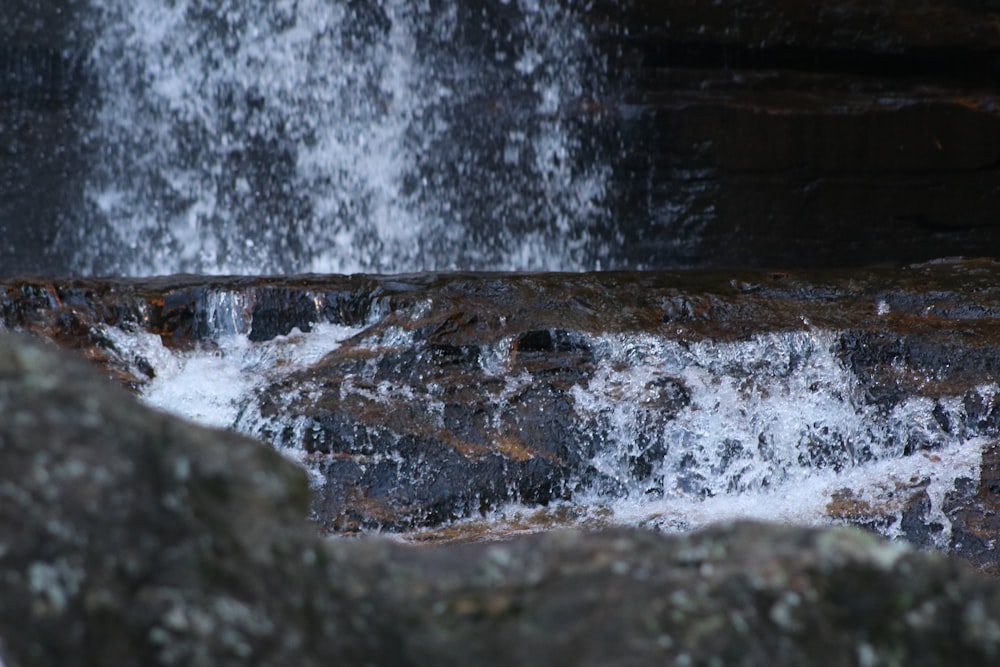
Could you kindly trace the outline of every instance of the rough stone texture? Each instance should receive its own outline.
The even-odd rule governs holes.
[[[128,393],[95,377],[92,369],[71,358],[7,334],[0,336],[0,535],[0,630],[9,667],[40,665],[262,665],[319,664],[318,655],[344,651],[337,605],[324,586],[322,549],[301,519],[308,505],[308,489],[302,471],[265,446],[232,434],[198,428],[141,406]]]
[[[0,658],[7,667],[98,665],[393,665],[712,665],[991,664],[1000,652],[1000,584],[953,560],[849,529],[815,530],[754,524],[723,525],[695,534],[671,537],[636,531],[554,533],[503,543],[418,548],[377,539],[321,541],[307,526],[304,475],[267,448],[228,433],[197,428],[142,407],[80,362],[23,338],[5,334],[0,341],[0,585]]]
[[[952,524],[951,548],[963,554],[966,559],[982,569],[995,575],[1000,574],[1000,558],[997,554],[997,536],[1000,529],[1000,443],[995,443],[984,451],[981,466],[981,475],[978,485],[967,479],[948,497],[945,509]]]
[[[992,664],[1000,651],[996,583],[979,579],[953,562],[854,530],[818,531],[751,523],[719,526],[692,535],[667,537],[642,532],[552,533],[504,544],[437,547],[414,551],[383,543],[332,544],[336,563],[358,565],[363,574],[353,590],[354,600],[389,600],[400,633],[388,663],[448,665],[642,665],[665,664],[716,665],[907,665]]]

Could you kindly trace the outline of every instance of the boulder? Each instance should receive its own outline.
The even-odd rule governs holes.
[[[307,490],[303,473],[269,449],[235,434],[199,428],[144,407],[75,358],[19,336],[3,334],[0,342],[0,574],[0,662],[7,667],[113,665],[321,665],[334,661],[361,665],[650,665],[668,663],[699,665],[990,664],[1000,655],[1000,584],[957,561],[851,529],[820,530],[752,523],[727,524],[679,537],[626,529],[599,533],[557,532],[501,543],[414,547],[383,539],[321,540],[306,523]]]
[[[303,471],[267,447],[234,434],[202,429],[137,404],[131,394],[95,376],[93,369],[48,347],[7,334],[0,336],[0,548],[0,650],[8,667],[39,665],[317,665],[321,654],[351,655],[343,641],[340,605],[325,585],[323,548],[302,520],[310,498]]]
[[[338,562],[359,564],[354,600],[389,600],[399,632],[387,663],[441,665],[534,665],[631,666],[665,664],[763,666],[889,664],[991,664],[1000,654],[997,586],[950,560],[851,529],[814,530],[753,523],[721,525],[682,537],[632,531],[596,533],[554,532],[507,543],[430,547],[419,550],[376,542],[332,543]]]

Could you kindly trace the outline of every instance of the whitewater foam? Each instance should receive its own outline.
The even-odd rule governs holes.
[[[191,350],[173,350],[165,347],[159,335],[140,332],[125,332],[111,326],[102,331],[115,345],[124,359],[138,359],[154,370],[154,377],[141,388],[143,400],[150,405],[203,425],[238,430],[255,437],[260,435],[243,424],[257,423],[252,420],[240,421],[243,414],[253,403],[255,392],[283,375],[316,362],[347,339],[357,334],[362,329],[318,322],[307,335],[296,328],[288,334],[263,342],[251,342],[245,333],[223,333]]]
[[[838,469],[868,460],[900,455],[902,444],[887,434],[897,427],[863,402],[857,380],[831,352],[836,337],[831,332],[807,331],[758,335],[747,341],[724,343],[709,341],[686,343],[646,336],[628,336],[598,341],[602,359],[589,385],[574,388],[577,412],[610,443],[597,458],[598,467],[614,478],[634,478],[638,460],[656,461],[644,488],[626,488],[626,492],[672,497],[703,497],[728,492],[763,489],[813,468],[831,467]],[[670,392],[669,400],[682,404],[666,411],[656,393]]]
[[[855,375],[836,357],[836,332],[808,329],[757,335],[741,342],[679,341],[642,333],[578,337],[593,353],[594,371],[571,391],[579,437],[598,440],[587,471],[577,481],[572,501],[548,508],[502,507],[487,518],[502,535],[519,531],[522,524],[544,527],[546,521],[525,521],[528,515],[564,516],[581,525],[637,525],[665,531],[689,530],[717,520],[747,518],[820,525],[857,520],[854,510],[869,514],[874,528],[892,538],[904,533],[903,514],[915,492],[927,496],[922,522],[940,527],[930,538],[945,547],[952,531],[943,504],[960,479],[978,480],[979,458],[988,438],[959,425],[968,423],[962,398],[913,396],[885,407],[872,403]],[[192,351],[169,350],[154,335],[108,329],[105,333],[126,358],[142,359],[156,374],[142,390],[147,403],[205,424],[233,428],[255,437],[283,433],[276,447],[311,470],[313,484],[322,486],[323,476],[310,468],[303,443],[314,424],[298,414],[263,417],[258,400],[260,390],[315,362],[350,338],[352,346],[372,354],[415,345],[411,333],[395,327],[371,329],[319,323],[308,334],[297,330],[263,343],[249,341],[240,304],[220,297],[216,319],[221,332]],[[511,399],[536,380],[529,372],[509,373],[511,340],[483,347],[478,363],[489,377],[503,377],[504,383],[483,398],[485,409],[494,413],[493,428],[503,430],[499,417]],[[343,377],[339,391],[379,403],[406,404],[416,400],[411,387],[361,376]],[[419,399],[429,420],[440,420],[443,407],[430,383]],[[999,389],[990,383],[977,389],[988,401]],[[316,387],[296,386],[300,397],[318,391]]]

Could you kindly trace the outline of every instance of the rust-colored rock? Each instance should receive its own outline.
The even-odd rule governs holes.
[[[983,451],[979,483],[969,480],[962,481],[950,496],[946,508],[953,527],[953,531],[950,546],[979,567],[994,574],[1000,574],[1000,555],[997,551],[997,541],[1000,534],[1000,443],[994,443]]]
[[[117,330],[154,332],[168,349],[213,349],[222,334],[238,334],[257,341],[328,323],[349,325],[357,331],[312,364],[270,376],[242,406],[237,426],[280,447],[292,447],[322,483],[312,509],[318,522],[331,531],[441,529],[433,539],[489,533],[497,527],[450,527],[455,519],[473,520],[513,500],[542,512],[525,525],[602,524],[601,509],[577,511],[565,504],[588,499],[688,497],[701,500],[763,488],[802,467],[841,474],[886,458],[925,463],[868,490],[830,491],[827,518],[862,525],[925,545],[943,545],[988,567],[995,551],[988,537],[997,501],[974,481],[943,490],[927,476],[943,455],[978,461],[978,448],[1000,436],[1000,410],[991,387],[1000,378],[1000,266],[991,260],[968,260],[890,269],[827,272],[755,271],[612,273],[569,275],[428,274],[405,276],[307,276],[269,279],[180,277],[145,280],[8,280],[0,286],[0,307],[6,328],[24,330],[80,351],[125,385],[140,392],[156,372],[153,362],[121,344]],[[853,432],[818,413],[791,435],[769,431],[765,412],[745,418],[762,426],[702,443],[685,441],[677,420],[696,430],[698,414],[713,414],[711,383],[733,383],[730,398],[751,412],[773,392],[792,392],[790,381],[817,355],[827,355],[836,377],[818,375],[789,400],[808,402],[822,393],[827,411],[845,408],[859,424]],[[712,355],[760,344],[765,355],[712,363]],[[694,367],[673,358],[709,350]]]

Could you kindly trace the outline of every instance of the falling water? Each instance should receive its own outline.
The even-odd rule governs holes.
[[[604,60],[592,45],[573,4],[520,0],[474,3],[441,0],[365,2],[316,0],[92,0],[93,43],[88,64],[99,86],[85,143],[94,154],[87,182],[87,219],[61,241],[77,247],[75,270],[92,274],[383,272],[454,269],[577,270],[597,267],[608,249],[590,232],[608,221],[604,201],[608,171],[587,128],[603,88]]]

